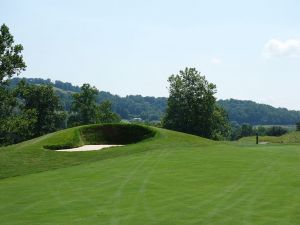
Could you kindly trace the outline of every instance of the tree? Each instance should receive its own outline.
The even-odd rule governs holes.
[[[17,102],[11,91],[11,90],[6,87],[4,87],[0,85],[0,124],[2,119],[5,120],[6,117],[13,114],[13,111],[17,104]]]
[[[221,112],[219,107],[216,107],[216,99],[214,95],[216,92],[216,86],[206,80],[205,76],[203,76],[194,68],[185,68],[185,70],[181,71],[176,75],[171,75],[168,80],[170,85],[169,90],[169,96],[166,114],[163,120],[163,126],[166,128],[179,131],[193,134],[208,138],[215,138],[221,133],[225,133],[221,130],[226,126],[218,126],[218,121],[224,120],[224,124],[228,122],[224,115],[224,111]]]
[[[266,135],[269,136],[280,136],[287,133],[288,131],[289,130],[282,128],[284,127],[278,126],[273,126],[269,128],[266,131]]]
[[[99,106],[96,102],[99,92],[95,87],[92,87],[88,84],[84,84],[81,88],[81,92],[73,94],[72,110],[73,111],[69,118],[68,122],[69,126],[76,126],[84,124],[104,123],[119,122],[120,118],[118,114],[112,112],[112,105],[110,101],[103,101]]]
[[[252,126],[249,124],[243,124],[241,127],[241,137],[245,137],[254,135],[254,131]]]
[[[12,92],[8,87],[8,81],[13,75],[18,74],[23,70],[25,70],[26,66],[23,60],[21,53],[23,49],[22,45],[14,45],[14,40],[12,35],[10,34],[9,29],[4,23],[0,28],[0,145],[14,143],[15,139],[12,137],[20,138],[19,128],[22,127],[24,128],[30,126],[31,122],[29,122],[28,118],[20,116],[15,116],[16,113],[17,101]]]
[[[221,107],[217,105],[215,105],[215,108],[213,112],[213,119],[212,128],[213,130],[211,138],[217,140],[222,140],[229,139],[230,137],[230,132],[231,128],[228,120],[228,116],[226,111]]]
[[[11,122],[13,117],[15,113],[14,112],[17,105],[17,102],[11,91],[6,87],[0,85],[0,145],[14,143],[10,141],[10,137],[8,136],[9,132],[11,129],[10,125],[14,124]]]
[[[92,124],[97,122],[98,108],[97,104],[96,103],[96,97],[98,94],[98,90],[94,87],[92,87],[88,84],[84,84],[81,88],[81,92],[73,94],[73,96],[72,109],[74,113],[72,119],[72,123],[76,123],[76,125],[83,124]]]
[[[52,86],[48,85],[28,85],[25,81],[21,81],[18,85],[15,91],[15,95],[20,101],[19,109],[21,110],[21,113],[27,112],[29,110],[34,110],[36,115],[36,122],[33,129],[32,133],[36,136],[42,135],[57,130],[62,127],[65,117],[64,113],[61,112],[61,106],[58,98],[55,94]]]
[[[100,104],[98,110],[99,108],[98,115],[98,122],[103,123],[107,123],[120,122],[120,116],[117,114],[112,112],[112,105],[110,101],[105,101]]]
[[[300,131],[300,122],[297,122],[296,125],[296,131]]]
[[[19,75],[18,74],[23,70],[25,70],[26,66],[23,60],[21,53],[23,49],[23,46],[19,44],[15,45],[14,44],[14,39],[12,35],[10,34],[9,29],[4,23],[0,28],[0,85],[6,84],[8,79],[9,79],[15,74]]]
[[[34,130],[36,122],[37,122],[37,115],[36,110],[32,109],[28,109],[30,110],[26,110],[21,113],[16,115],[8,116],[5,120],[1,122],[0,137],[0,145],[7,145],[17,143],[31,138],[35,136]]]

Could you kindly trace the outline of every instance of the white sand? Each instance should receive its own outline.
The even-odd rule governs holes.
[[[258,143],[263,145],[265,144],[268,144],[270,142],[260,142]]]
[[[122,145],[83,145],[85,146],[77,147],[78,148],[65,149],[55,150],[58,151],[69,152],[86,151],[91,151],[100,150],[106,148],[115,147],[124,146]]]

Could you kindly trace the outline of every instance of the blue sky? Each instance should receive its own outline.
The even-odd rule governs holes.
[[[24,55],[28,68],[21,76],[46,78],[71,82],[77,85],[89,83],[102,90],[123,96],[130,94],[139,94],[151,96],[168,96],[167,77],[186,67],[195,67],[210,81],[217,85],[217,97],[222,99],[231,98],[252,100],[263,103],[300,110],[300,28],[300,0],[270,1],[235,1],[231,0],[223,1],[161,0],[135,1],[131,0],[115,1],[66,1],[0,0],[0,23],[6,23],[15,37],[16,42],[24,45]]]

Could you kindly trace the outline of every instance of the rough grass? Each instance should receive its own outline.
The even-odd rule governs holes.
[[[270,136],[263,136],[259,137],[259,142],[277,143],[286,144],[300,144],[300,132],[298,131],[294,131],[278,137]],[[250,137],[245,137],[240,139],[239,142],[242,143],[247,143],[252,144],[256,142],[256,137],[252,136]]]
[[[137,143],[96,153],[92,152],[84,152],[68,155],[50,151],[52,160],[48,158],[44,162],[46,171],[38,173],[40,164],[25,175],[0,180],[0,216],[1,224],[9,225],[14,224],[70,224],[74,225],[85,224],[123,224],[127,225],[154,224],[179,224],[266,225],[287,225],[300,223],[300,149],[298,145],[237,145],[215,142],[190,135],[159,129],[155,129],[157,133],[153,138]],[[24,158],[23,154],[17,154],[24,150],[35,161],[41,157],[39,152],[47,152],[36,147],[31,151],[32,146],[40,146],[65,133],[60,132],[14,146],[10,147],[10,152],[19,151],[12,155],[17,158]],[[53,170],[53,165],[56,161],[68,164],[63,168]],[[69,163],[69,157],[76,155],[79,165],[73,166]],[[65,140],[72,140],[71,132],[76,132],[77,128],[68,130],[69,138]],[[1,158],[9,149],[1,148],[0,153]],[[21,168],[32,167],[29,162]],[[17,160],[7,156],[6,161]],[[14,175],[16,173],[12,170],[6,174]],[[6,167],[1,167],[1,174]],[[20,166],[15,164],[15,168]]]

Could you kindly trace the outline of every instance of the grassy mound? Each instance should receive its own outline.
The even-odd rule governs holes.
[[[156,131],[152,128],[138,125],[124,124],[106,124],[104,125],[90,125],[71,128],[53,133],[18,144],[0,148],[0,178],[3,178],[39,172],[54,169],[111,158],[134,153],[141,151],[147,150],[147,148],[141,149],[139,148],[129,149],[125,147],[120,148],[108,149],[104,151],[76,152],[58,152],[49,150],[78,147],[87,144],[104,144],[108,143],[119,144],[124,144],[135,143],[140,141],[139,145],[143,145],[147,140],[151,141],[151,137],[155,137]]]
[[[72,137],[66,139],[62,139],[58,140],[57,136],[51,139],[56,139],[57,143],[43,146],[44,148],[54,150],[70,148],[77,147],[87,144],[130,144],[138,142],[154,136],[155,134],[154,130],[148,128],[143,126],[131,124],[104,124],[100,125],[93,125],[83,126],[74,131]]]

